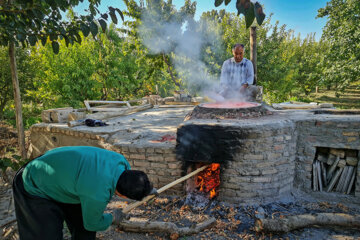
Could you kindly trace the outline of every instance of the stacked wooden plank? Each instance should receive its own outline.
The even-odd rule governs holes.
[[[321,148],[318,152],[315,160],[313,164],[313,191],[324,191],[329,192],[333,191],[348,194],[350,194],[355,184],[355,180],[357,172],[358,162],[359,162],[358,151],[354,150],[333,149],[325,148]]]

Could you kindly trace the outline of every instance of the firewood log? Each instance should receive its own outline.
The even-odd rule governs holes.
[[[357,168],[355,168],[352,175],[349,186],[347,190],[346,194],[350,194],[352,187],[355,181],[356,171],[357,173],[356,169]]]
[[[196,224],[190,227],[179,227],[175,224],[171,222],[167,222],[135,221],[123,221],[118,225],[119,229],[124,231],[131,232],[162,232],[171,234],[176,233],[182,236],[195,234],[200,232],[209,227],[217,221],[212,217],[207,220],[201,223]]]
[[[326,169],[325,164],[322,162],[321,161],[321,165],[322,181],[324,189],[326,186],[327,188],[327,184]]]
[[[323,189],[322,178],[321,172],[320,163],[318,160],[316,163],[317,174],[319,187],[319,191],[321,191],[322,193]]]
[[[314,191],[318,191],[318,182],[317,182],[318,180],[317,175],[316,164],[315,162],[312,164],[313,166],[312,165],[313,169],[313,189]]]
[[[334,163],[333,163],[329,169],[329,171],[327,173],[327,180],[329,183],[330,179],[332,179],[332,176],[340,160],[340,159],[338,156],[337,158]]]
[[[336,188],[336,192],[341,192],[341,190],[343,186],[345,180],[348,172],[348,166],[344,167],[344,169],[341,175]]]
[[[346,178],[345,178],[343,186],[341,190],[339,191],[342,193],[346,193],[349,185],[350,183],[350,182],[354,168],[355,167],[349,166],[348,165],[348,170]]]
[[[257,219],[255,222],[255,230],[258,232],[288,232],[296,229],[314,226],[314,225],[325,226],[337,226],[353,228],[360,229],[360,215],[352,215],[341,213],[319,213],[317,214],[307,214],[301,215],[287,216],[283,218],[269,219]]]
[[[326,190],[328,192],[330,192],[332,190],[341,174],[343,170],[343,168],[339,168],[332,179],[331,180]]]

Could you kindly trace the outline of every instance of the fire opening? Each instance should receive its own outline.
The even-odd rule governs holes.
[[[201,193],[205,195],[210,199],[212,199],[218,195],[218,188],[220,184],[220,164],[218,163],[212,163],[204,170],[195,176],[195,179],[192,180],[192,184],[188,182],[187,187],[187,192],[196,192]],[[200,164],[195,164],[195,168],[202,167],[198,165]]]

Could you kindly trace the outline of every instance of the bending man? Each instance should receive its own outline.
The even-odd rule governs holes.
[[[32,240],[45,239],[62,239],[63,222],[65,221],[73,239],[95,239],[97,231],[104,231],[113,223],[121,222],[121,209],[116,209],[114,215],[104,214],[104,210],[114,194],[127,197],[131,199],[140,200],[153,190],[146,174],[142,171],[130,170],[130,165],[122,155],[114,152],[99,148],[83,146],[75,146],[73,147],[62,147],[51,150],[30,162],[23,168],[18,171],[14,179],[13,186],[15,209],[20,238]]]

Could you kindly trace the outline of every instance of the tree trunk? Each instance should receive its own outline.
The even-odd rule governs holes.
[[[170,74],[171,78],[175,85],[179,87],[179,88],[181,87],[180,83],[177,82],[174,76],[170,67],[171,66],[167,59],[165,54],[163,52],[162,56],[163,54],[163,59],[167,66],[168,73]]]
[[[257,52],[256,31],[256,27],[254,26],[250,28],[250,60],[252,61],[254,70],[254,80],[253,85],[256,85],[257,79]]]
[[[20,92],[19,83],[17,73],[17,71],[15,53],[15,45],[12,41],[9,44],[9,52],[10,64],[12,79],[15,104],[16,116],[16,121],[18,136],[18,142],[21,155],[22,159],[24,160],[27,158],[25,144],[25,136],[23,123],[22,112],[22,106]]]

